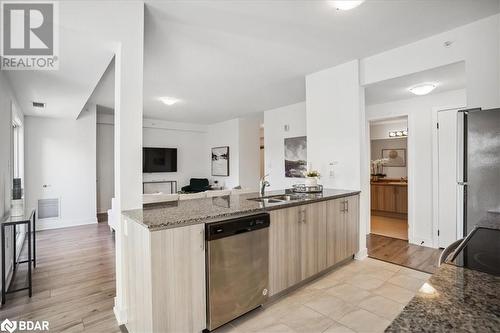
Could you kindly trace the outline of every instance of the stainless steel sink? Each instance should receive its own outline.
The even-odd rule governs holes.
[[[247,199],[249,200],[256,201],[264,203],[280,203],[285,202],[296,201],[302,199],[302,197],[297,195],[273,195],[275,196],[260,197]]]

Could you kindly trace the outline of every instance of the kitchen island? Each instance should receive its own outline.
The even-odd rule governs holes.
[[[127,329],[132,332],[200,332],[206,329],[206,253],[205,224],[266,212],[270,214],[269,241],[269,300],[288,292],[296,287],[321,275],[347,260],[351,260],[358,250],[359,232],[359,191],[325,189],[323,193],[302,195],[291,200],[259,200],[259,193],[253,193],[171,202],[147,206],[142,209],[123,212],[123,217],[127,265]],[[273,191],[265,194],[272,197],[290,195],[290,191]]]
[[[437,271],[422,288],[386,330],[387,332],[500,332],[500,277],[495,275],[482,272],[445,263],[439,267]],[[488,213],[479,224],[479,226],[500,230],[500,213]]]

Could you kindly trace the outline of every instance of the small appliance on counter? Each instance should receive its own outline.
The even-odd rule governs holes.
[[[305,184],[294,184],[292,187],[292,191],[296,193],[319,193],[323,192],[323,186],[318,184],[316,185],[309,186]]]

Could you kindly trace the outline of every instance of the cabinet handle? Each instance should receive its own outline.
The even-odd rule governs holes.
[[[349,202],[347,199],[345,202],[346,206],[345,211],[348,212],[349,212]]]

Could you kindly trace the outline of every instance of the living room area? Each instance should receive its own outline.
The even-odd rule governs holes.
[[[142,137],[143,153],[143,204],[151,204],[198,198],[223,196],[235,193],[257,192],[260,178],[264,177],[264,112],[258,112],[227,120],[223,117],[207,119],[203,124],[188,115],[183,117],[182,121],[168,121],[161,118],[161,114],[144,110]],[[106,215],[112,214],[114,193],[114,143],[114,60],[112,60],[89,100],[89,105],[95,105],[96,131],[96,185],[97,214],[99,221],[112,220]],[[157,108],[162,108],[170,117],[183,102],[173,99],[157,98]]]

